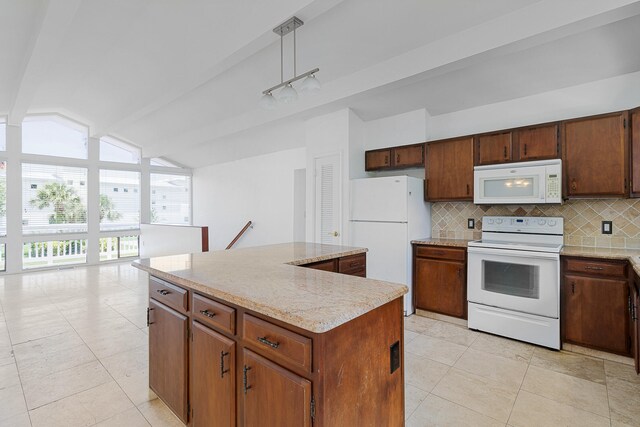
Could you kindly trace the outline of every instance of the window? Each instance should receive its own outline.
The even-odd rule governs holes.
[[[0,122],[0,151],[6,151],[6,123],[1,121]]]
[[[44,241],[45,242],[27,242],[23,244],[23,268],[27,269],[74,264],[86,263],[87,239],[78,239],[76,240]]]
[[[22,124],[22,149],[23,153],[64,157],[83,159],[87,159],[88,139],[88,128],[60,116],[53,115],[49,116],[29,116],[25,118]]]
[[[87,210],[87,186],[83,184],[87,181],[87,169],[84,168],[24,163],[22,167],[22,199],[23,208],[22,221],[24,234],[87,232],[86,214]]]
[[[161,158],[151,158],[150,161],[150,165],[152,166],[171,167],[175,168],[182,167],[168,160]]]
[[[140,186],[140,173],[133,171],[100,170],[100,231],[131,229],[138,229],[140,222],[140,198],[138,190]],[[134,189],[137,191],[125,191],[129,189]]]
[[[0,235],[6,236],[7,232],[6,221],[6,162],[0,160]]]
[[[141,156],[141,150],[138,148],[132,145],[116,139],[112,137],[104,137],[100,139],[100,160],[105,161],[127,163],[140,164]]]
[[[166,174],[150,173],[151,194],[151,223],[170,224],[190,224],[191,218],[191,195],[190,193],[191,177],[187,176]],[[160,210],[155,206],[157,201],[162,201]]]
[[[117,259],[129,257],[137,257],[139,254],[139,235],[133,235],[131,236],[110,237],[100,238],[100,261],[116,260]]]

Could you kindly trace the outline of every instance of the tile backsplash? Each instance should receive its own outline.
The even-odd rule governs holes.
[[[640,249],[640,199],[600,199],[598,200],[572,200],[560,205],[528,205],[516,206],[509,205],[477,206],[470,202],[449,202],[431,203],[432,220],[432,237],[459,239],[480,239],[483,216],[560,216],[564,218],[565,245],[569,245]],[[610,236],[601,234],[601,221],[613,221],[613,232]],[[467,229],[467,218],[475,218],[475,230]]]

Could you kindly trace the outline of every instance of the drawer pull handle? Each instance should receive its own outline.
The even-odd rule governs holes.
[[[163,289],[159,289],[155,291],[157,292],[164,296],[168,295],[171,293],[168,291]]]
[[[200,313],[205,316],[209,318],[213,318],[216,314],[213,312],[208,311],[208,309],[204,310],[200,310]]]
[[[227,373],[231,370],[227,369],[225,371],[224,364],[224,357],[229,355],[230,354],[229,352],[221,351],[220,358],[220,372],[221,378],[223,378],[225,373]]]
[[[357,261],[354,261],[350,262],[349,266],[352,267],[358,266],[359,264],[359,262]]]
[[[257,337],[257,340],[260,342],[273,348],[276,349],[279,347],[280,343],[278,342],[273,342],[269,340],[265,337]]]
[[[243,370],[243,386],[244,394],[246,395],[248,390],[252,387],[249,385],[248,384],[247,372],[251,369],[251,367],[244,365]]]
[[[601,271],[605,269],[602,267],[590,266],[586,266],[585,268],[586,270],[590,270]]]

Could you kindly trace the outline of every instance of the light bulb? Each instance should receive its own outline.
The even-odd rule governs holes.
[[[293,88],[291,84],[290,83],[281,89],[278,95],[278,100],[283,103],[286,104],[296,101],[298,97],[297,91]]]
[[[300,91],[303,95],[311,95],[315,94],[319,92],[321,88],[321,84],[313,73],[304,80],[301,86]]]
[[[261,97],[260,101],[259,102],[261,107],[267,110],[273,110],[277,105],[277,101],[273,95],[269,91],[268,93]]]

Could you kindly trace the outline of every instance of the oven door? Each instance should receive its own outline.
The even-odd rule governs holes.
[[[538,252],[487,248],[469,247],[468,252],[468,300],[475,303],[553,318],[559,318],[559,285],[560,281],[559,262],[559,254]]]

